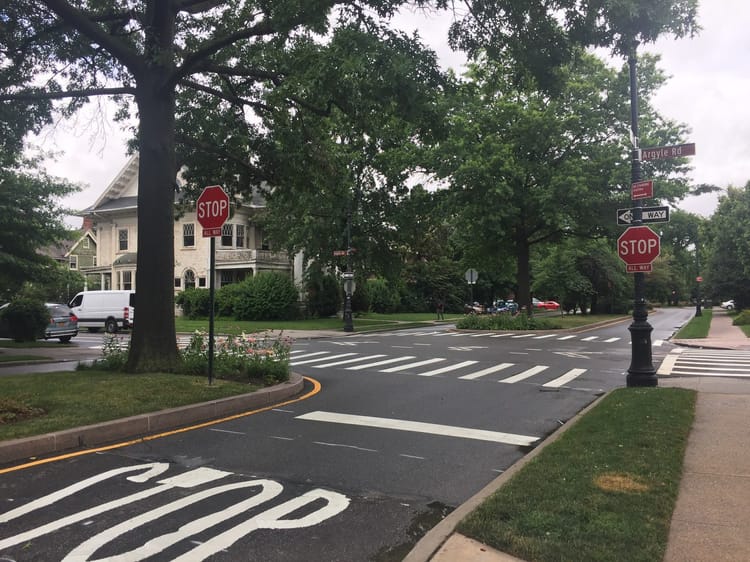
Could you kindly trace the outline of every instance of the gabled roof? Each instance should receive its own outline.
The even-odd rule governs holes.
[[[94,212],[120,210],[130,208],[135,208],[137,205],[137,197],[128,196],[124,197],[122,196],[133,182],[137,182],[139,167],[139,156],[137,153],[132,156],[114,179],[92,206],[82,211],[81,214],[88,214]]]
[[[96,236],[94,234],[91,230],[87,230],[75,241],[74,241],[69,249],[65,254],[65,257],[69,257],[83,240],[88,237],[96,244],[97,242]]]

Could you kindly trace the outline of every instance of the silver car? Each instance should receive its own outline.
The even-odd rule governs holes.
[[[43,336],[44,339],[58,339],[62,343],[66,343],[78,334],[78,319],[70,308],[66,304],[52,303],[44,303],[49,313],[49,320],[45,328]],[[11,337],[9,327],[5,321],[2,321],[2,314],[0,314],[0,337]],[[9,305],[6,303],[0,307],[0,313]]]

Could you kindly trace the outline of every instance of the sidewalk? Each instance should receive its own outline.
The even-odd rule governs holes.
[[[698,376],[692,377],[659,378],[659,386],[686,388],[698,391],[695,418],[689,438],[684,463],[684,471],[672,520],[664,562],[737,562],[750,560],[750,406],[750,379]],[[509,470],[504,474],[451,514],[420,541],[406,558],[404,562],[512,562],[518,559],[452,531],[463,517],[507,480]],[[732,321],[725,310],[714,309],[708,337],[700,340],[672,340],[675,344],[702,348],[744,350],[750,351],[750,340]]]

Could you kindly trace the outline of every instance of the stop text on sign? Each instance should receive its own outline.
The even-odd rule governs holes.
[[[620,254],[622,257],[635,256],[643,256],[655,253],[659,247],[659,243],[657,239],[639,239],[635,240],[620,240]]]
[[[228,214],[229,205],[228,200],[223,200],[206,201],[198,203],[197,208],[197,217],[199,221],[202,219],[209,219],[223,216]]]

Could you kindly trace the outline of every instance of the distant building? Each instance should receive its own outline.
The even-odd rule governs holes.
[[[91,207],[79,213],[84,217],[84,225],[89,224],[95,253],[92,262],[84,266],[81,261],[85,254],[77,253],[77,269],[87,277],[97,276],[101,289],[135,290],[138,242],[137,209],[138,181],[138,155],[134,155]],[[221,237],[216,238],[216,288],[268,271],[282,272],[291,275],[298,284],[301,280],[301,270],[295,271],[294,263],[301,264],[301,259],[292,260],[284,253],[274,251],[264,237],[262,229],[255,222],[258,213],[266,205],[258,195],[250,201],[235,200],[234,213],[224,225]],[[210,239],[203,236],[194,211],[190,211],[179,217],[174,224],[175,259],[174,268],[174,289],[176,293],[190,287],[204,288],[209,286],[209,259]],[[83,236],[76,245],[86,243]]]

